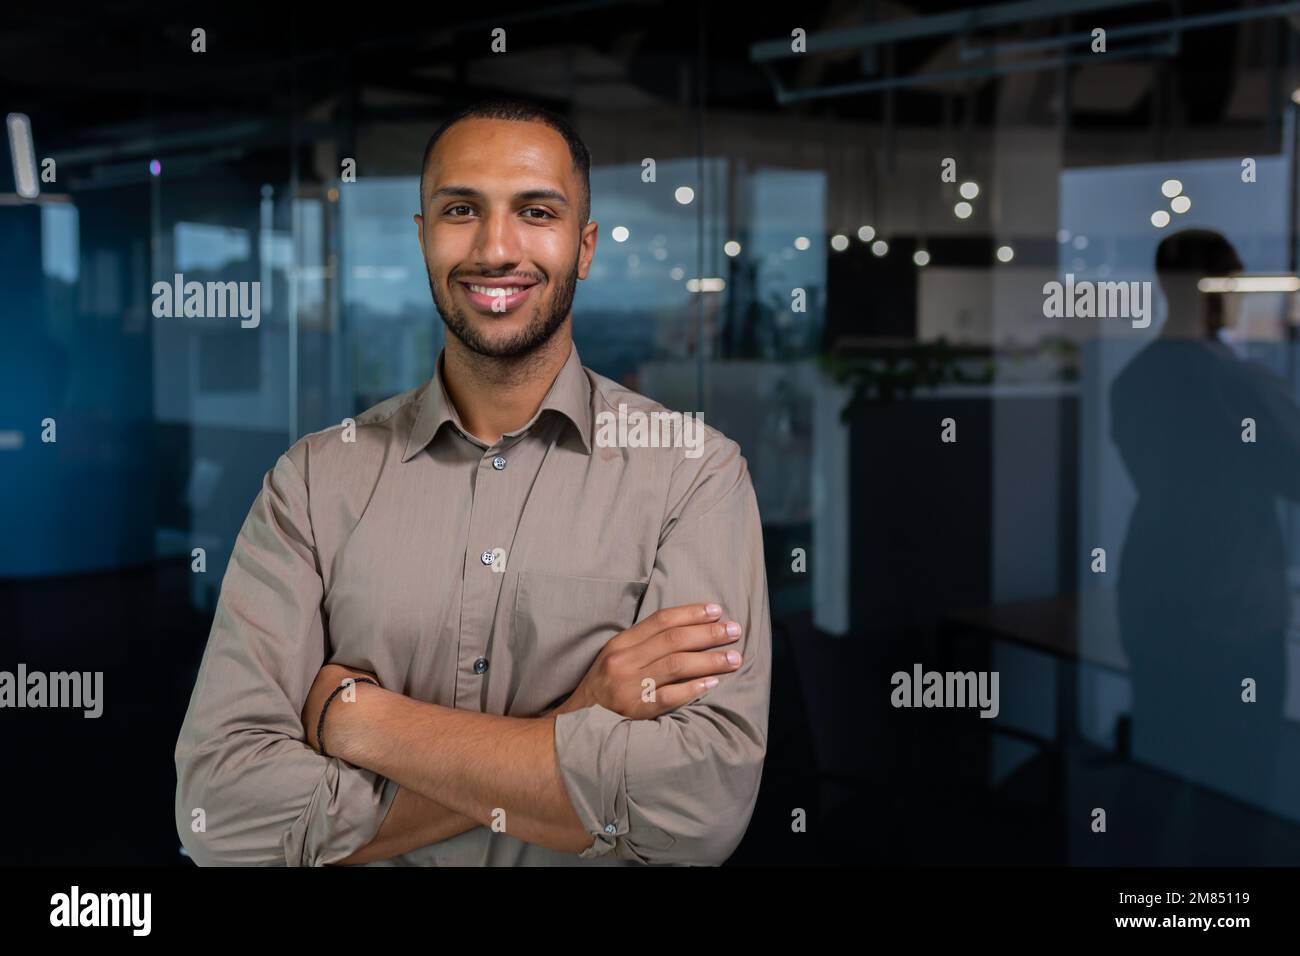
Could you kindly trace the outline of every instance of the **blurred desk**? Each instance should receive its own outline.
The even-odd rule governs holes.
[[[1066,749],[1077,733],[1077,664],[1082,663],[1095,666],[1123,675],[1128,673],[1128,663],[1119,640],[1114,589],[1093,588],[1083,594],[1073,593],[1048,598],[952,611],[943,617],[937,629],[941,670],[965,670],[958,666],[960,642],[973,639],[988,644],[978,652],[983,666],[992,665],[992,643],[997,640],[1050,655],[1055,664],[1055,730],[1051,738],[992,720],[988,732],[1018,739],[1039,747],[1052,765],[1052,804],[1062,806]]]
[[[987,637],[1045,652],[1066,660],[1083,662],[1127,674],[1128,663],[1119,639],[1113,588],[1095,588],[1087,592],[1082,605],[1078,593],[988,607],[964,609],[948,613],[941,621],[941,631],[983,634]],[[1081,648],[1079,640],[1081,619],[1087,637]]]

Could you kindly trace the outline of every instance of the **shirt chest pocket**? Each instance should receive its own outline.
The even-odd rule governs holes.
[[[580,577],[540,572],[520,572],[512,618],[510,644],[513,661],[526,674],[546,675],[547,683],[555,682],[555,694],[570,691],[577,685],[605,644],[616,635],[632,626],[646,585],[642,582]]]

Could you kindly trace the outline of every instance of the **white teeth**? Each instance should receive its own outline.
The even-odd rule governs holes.
[[[526,287],[490,287],[471,284],[467,286],[473,291],[478,293],[497,297],[501,297],[516,293]]]

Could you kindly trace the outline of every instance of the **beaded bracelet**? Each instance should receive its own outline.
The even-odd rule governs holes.
[[[317,738],[321,756],[328,757],[324,744],[323,733],[326,712],[329,705],[338,693],[350,685],[365,682],[380,686],[377,681],[367,677],[353,678],[349,677],[344,679],[336,689],[331,693],[322,707],[318,723]]]

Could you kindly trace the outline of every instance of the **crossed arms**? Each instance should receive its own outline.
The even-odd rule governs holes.
[[[447,838],[482,824],[505,821],[505,831],[523,841],[577,854],[592,846],[593,838],[573,808],[558,765],[555,747],[555,713],[571,713],[596,703],[632,719],[650,719],[708,693],[721,680],[710,676],[732,673],[744,662],[738,651],[730,660],[725,649],[710,650],[739,640],[739,623],[722,620],[719,606],[689,605],[660,611],[609,641],[578,688],[555,711],[535,718],[508,717],[455,709],[418,701],[367,683],[353,683],[353,694],[337,696],[326,713],[325,734],[328,753],[401,785],[374,841],[339,863],[355,864],[388,858]],[[375,675],[331,664],[322,668],[303,709],[304,736],[319,751],[315,731],[323,702],[338,685],[350,677]],[[655,701],[641,700],[645,677],[654,681]]]
[[[236,542],[223,583],[214,623],[177,746],[176,824],[186,850],[201,865],[324,865],[385,859],[492,822],[504,810],[506,832],[520,840],[589,858],[605,854],[652,863],[720,864],[736,848],[752,814],[765,753],[770,679],[770,624],[756,501],[735,443],[720,444],[723,460],[702,489],[676,489],[682,502],[661,540],[635,626],[611,640],[574,693],[557,710],[535,717],[510,717],[440,707],[362,682],[352,703],[331,703],[324,728],[329,758],[314,750],[314,721],[304,728],[304,715],[351,671],[323,660],[327,642],[320,610],[323,592],[302,469],[293,456],[301,441],[268,472]],[[729,641],[695,634],[695,645],[655,612],[712,599],[743,631],[733,645],[744,657],[734,670],[690,655],[723,653]],[[685,663],[721,677],[719,685],[702,695]],[[657,702],[640,702],[642,673],[656,680]],[[646,641],[676,631],[652,648]]]

